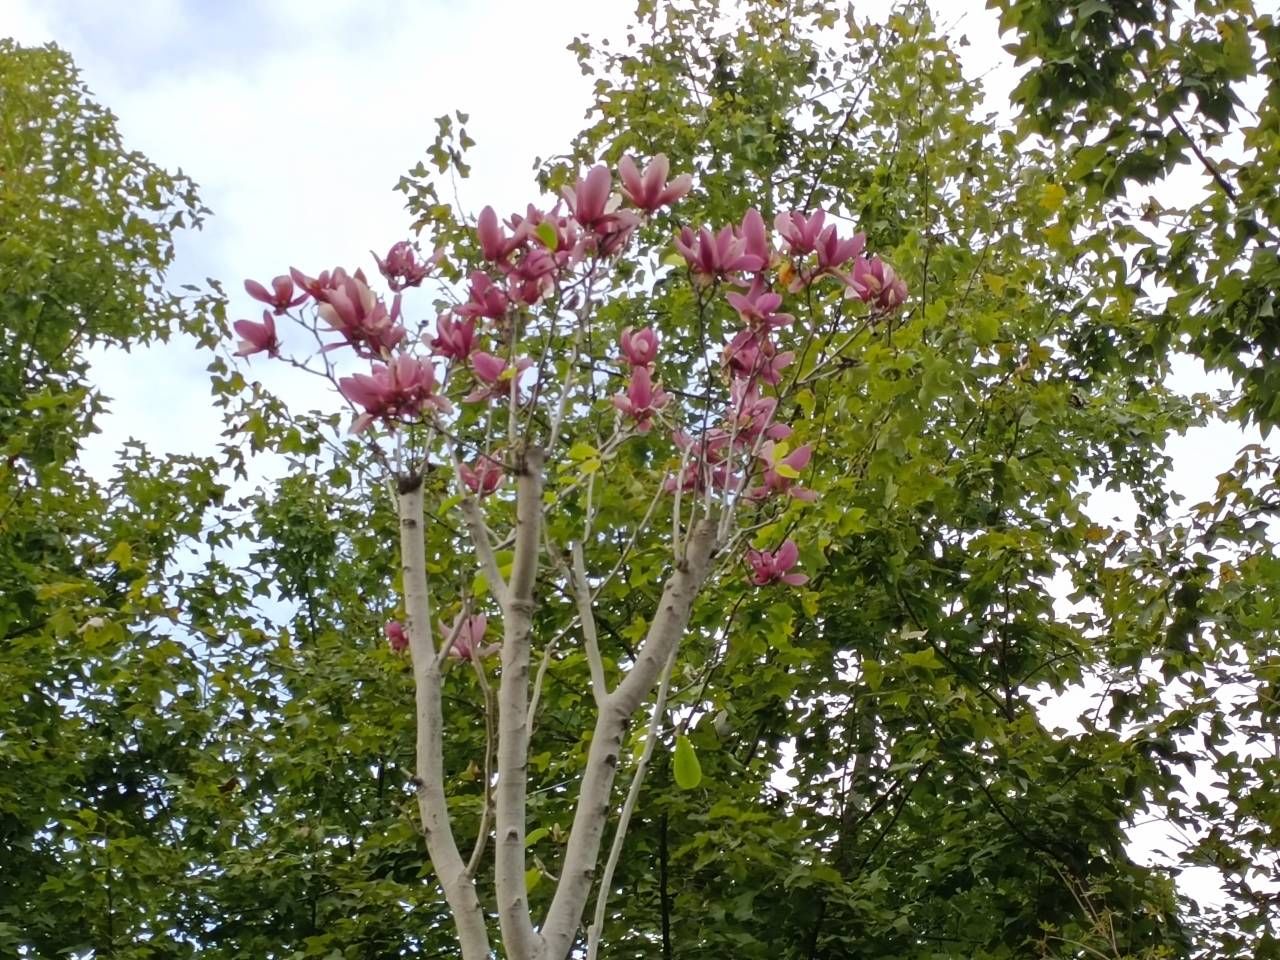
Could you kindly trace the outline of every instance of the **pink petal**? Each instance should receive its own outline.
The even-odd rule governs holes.
[[[678,176],[668,184],[659,197],[660,205],[669,205],[679,200],[689,193],[694,179],[691,174],[686,173]]]
[[[628,389],[628,395],[633,405],[639,409],[644,409],[650,406],[652,399],[652,387],[648,369],[644,367],[636,367],[633,371],[630,385]]]
[[[618,169],[619,177],[622,182],[624,191],[633,202],[640,206],[644,191],[642,179],[634,161],[629,155],[624,155],[619,162]]]
[[[272,293],[267,290],[262,284],[247,278],[244,282],[244,288],[251,297],[264,303],[273,304],[275,299]]]
[[[487,259],[495,261],[501,259],[505,252],[504,234],[499,225],[497,216],[492,206],[486,206],[481,212],[477,220],[477,235],[480,242],[483,256]]]
[[[507,365],[499,358],[483,351],[477,351],[471,355],[472,368],[478,378],[488,383],[496,383]]]
[[[797,471],[803,470],[811,460],[813,449],[812,444],[806,444],[793,451],[782,461]]]

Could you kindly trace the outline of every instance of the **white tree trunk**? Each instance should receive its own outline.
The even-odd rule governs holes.
[[[516,516],[513,563],[508,586],[502,599],[504,636],[499,694],[498,777],[496,788],[496,840],[495,859],[498,912],[506,955],[511,960],[532,960],[540,953],[541,938],[533,928],[527,896],[525,865],[527,766],[529,735],[528,702],[532,619],[541,534],[544,456],[540,448],[528,447],[518,453]]]
[[[426,573],[423,522],[423,491],[420,478],[402,482],[398,497],[402,569],[408,633],[415,679],[417,732],[416,753],[416,788],[420,817],[431,861],[455,921],[464,960],[488,960],[490,952],[488,933],[473,881],[468,874],[451,829],[444,786],[443,735],[440,658],[432,637],[430,600]]]

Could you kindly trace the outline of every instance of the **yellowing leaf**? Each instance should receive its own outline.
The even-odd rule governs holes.
[[[36,587],[36,595],[38,599],[44,600],[63,596],[67,594],[81,591],[85,588],[85,584],[79,581],[65,581],[53,583],[41,584]]]
[[[106,558],[107,562],[110,562],[122,567],[127,565],[131,562],[133,557],[131,545],[125,541],[120,541],[115,545]]]
[[[1057,223],[1045,228],[1044,233],[1046,239],[1053,248],[1060,251],[1068,248],[1071,243],[1071,238],[1069,229],[1063,223]]]
[[[1055,212],[1061,208],[1066,198],[1066,192],[1062,185],[1051,183],[1043,186],[1040,193],[1039,204],[1045,211]]]

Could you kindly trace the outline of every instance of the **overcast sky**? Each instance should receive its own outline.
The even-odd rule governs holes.
[[[0,0],[0,33],[27,43],[55,42],[72,53],[95,97],[117,113],[127,144],[169,169],[180,167],[197,181],[214,216],[200,233],[182,237],[173,278],[176,283],[218,277],[232,296],[231,317],[260,316],[240,287],[245,276],[266,281],[292,264],[313,272],[338,264],[371,268],[369,249],[383,250],[406,235],[408,219],[393,184],[420,159],[435,133],[434,117],[457,109],[471,114],[473,176],[463,186],[462,200],[472,211],[489,202],[501,211],[520,208],[532,195],[532,159],[559,151],[581,127],[590,89],[564,45],[577,33],[621,37],[635,0],[484,0],[360,3],[343,0]],[[114,402],[107,428],[86,453],[90,466],[105,475],[122,440],[133,435],[158,452],[210,452],[223,426],[208,397],[207,356],[179,342],[147,351],[101,357],[95,365],[95,382]],[[1172,487],[1194,503],[1211,495],[1217,473],[1229,466],[1244,439],[1236,430],[1217,425],[1170,442],[1178,466]],[[942,18],[971,41],[962,51],[972,75],[983,75],[997,104],[1014,78],[983,0],[944,0]],[[1129,513],[1124,496],[1100,495],[1094,501],[1095,515],[1104,520]],[[1188,363],[1179,368],[1179,384],[1201,390],[1210,383]],[[888,2],[859,2],[858,16],[878,16]],[[1053,716],[1065,723],[1080,707],[1066,703]]]

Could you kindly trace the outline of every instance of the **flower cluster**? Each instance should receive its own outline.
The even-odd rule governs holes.
[[[389,303],[373,291],[364,273],[336,268],[311,277],[294,268],[268,285],[246,280],[246,293],[265,306],[261,322],[236,321],[237,355],[282,355],[276,320],[311,300],[322,342],[322,355],[347,346],[371,369],[335,380],[340,393],[357,409],[351,431],[429,421],[447,435],[474,414],[487,424],[484,444],[456,462],[459,491],[479,499],[499,492],[506,474],[505,438],[492,435],[495,421],[556,423],[564,408],[552,417],[527,405],[546,393],[546,382],[530,383],[535,360],[520,353],[532,343],[556,344],[566,321],[577,324],[572,358],[544,355],[537,363],[539,379],[567,369],[594,378],[605,376],[596,357],[579,357],[577,343],[591,343],[593,284],[627,247],[646,218],[684,197],[693,183],[689,174],[672,177],[666,157],[659,155],[642,168],[629,156],[620,160],[616,177],[603,165],[593,166],[547,209],[531,206],[502,220],[491,206],[480,211],[475,228],[476,267],[467,276],[464,299],[436,316],[435,330],[411,339],[402,317],[402,292],[422,285],[445,256],[443,247],[424,259],[413,244],[402,240],[374,259],[391,293]],[[794,442],[792,426],[778,420],[780,398],[814,369],[790,347],[813,342],[817,330],[802,330],[787,301],[826,282],[844,299],[865,302],[874,318],[896,309],[906,300],[906,285],[881,258],[867,255],[864,234],[843,235],[827,211],[779,213],[770,225],[752,208],[736,224],[682,227],[675,239],[675,251],[685,261],[702,309],[717,299],[737,323],[713,354],[683,358],[696,369],[711,361],[726,381],[723,406],[697,410],[697,430],[677,427],[673,394],[659,382],[660,337],[655,327],[626,326],[618,336],[616,360],[626,382],[609,400],[617,412],[617,441],[667,425],[681,462],[663,481],[666,491],[718,499],[729,513],[740,506],[816,499],[802,477],[816,466],[814,444]],[[800,585],[808,578],[791,570],[799,555],[789,539],[774,550],[752,549],[745,555],[752,583]],[[456,621],[451,652],[465,659],[483,655],[483,617]],[[408,643],[402,627],[393,621],[386,626],[388,642],[398,651]],[[477,407],[455,420],[452,400]],[[669,377],[679,374],[680,363],[668,360],[661,369]],[[492,415],[504,404],[507,417]]]
[[[426,408],[447,413],[453,409],[448,399],[438,393],[434,369],[431,363],[406,354],[400,354],[386,364],[374,363],[372,375],[357,374],[339,380],[338,385],[341,392],[350,402],[364,408],[364,413],[358,415],[351,429],[353,433],[360,433],[378,419],[408,421],[415,420]]]
[[[651,327],[637,331],[631,326],[622,331],[620,338],[621,363],[631,371],[626,390],[612,397],[612,402],[619,411],[633,422],[634,429],[639,433],[647,433],[651,430],[655,417],[669,405],[670,397],[653,379],[653,368],[658,354],[658,335]]]
[[[400,299],[397,294],[390,308],[369,288],[366,277],[359,270],[350,275],[340,267],[311,278],[293,267],[289,276],[274,277],[270,291],[256,281],[246,280],[244,286],[250,296],[270,306],[277,317],[311,299],[315,301],[318,316],[342,339],[325,347],[326,351],[351,346],[359,356],[385,360],[405,341],[406,332],[400,321]],[[280,345],[271,311],[264,311],[263,323],[236,321],[235,328],[242,338],[236,355],[245,356],[265,352],[274,357],[279,355]],[[416,263],[411,248],[402,243],[394,246],[385,261],[378,261],[387,277],[412,277],[405,285],[415,285],[425,277],[429,265]],[[300,292],[295,296],[295,286]]]
[[[415,250],[411,244],[406,241],[399,241],[391,247],[385,257],[378,257],[376,253],[372,253],[381,273],[393,292],[399,292],[407,288],[420,286],[443,256],[443,250],[437,250],[431,257],[424,261],[419,261]]]
[[[674,440],[682,456],[682,468],[666,480],[667,490],[719,494],[732,501],[740,497],[756,504],[778,496],[804,501],[816,499],[816,493],[800,484],[802,473],[809,468],[815,451],[811,444],[790,447],[791,426],[774,421],[778,405],[776,390],[797,355],[781,347],[778,339],[796,325],[795,316],[783,309],[784,293],[799,293],[827,277],[843,288],[845,297],[866,302],[874,312],[884,313],[899,307],[907,297],[905,284],[883,260],[865,257],[866,238],[861,232],[845,238],[824,211],[780,213],[774,220],[779,246],[772,246],[763,218],[753,209],[739,222],[717,230],[684,228],[675,242],[695,284],[704,291],[724,284],[724,300],[737,316],[740,325],[723,349],[720,367],[729,381],[728,409],[696,438],[677,430]],[[788,540],[774,553],[752,549],[747,556],[754,583],[802,584],[808,578],[786,572],[797,560],[795,545]]]
[[[449,644],[447,655],[455,659],[468,661],[487,657],[500,650],[497,644],[486,644],[484,640],[488,623],[486,616],[460,614],[449,626],[441,622],[436,624],[442,641]],[[403,624],[395,619],[385,623],[384,634],[393,653],[402,654],[410,647],[408,633]]]
[[[775,226],[784,242],[779,274],[791,292],[799,292],[824,276],[833,276],[845,284],[847,296],[867,302],[883,312],[893,310],[905,301],[907,290],[905,284],[890,267],[877,257],[864,258],[865,234],[859,233],[844,239],[840,238],[836,225],[826,223],[826,212],[818,210],[809,217],[799,212],[781,213],[775,218]]]

